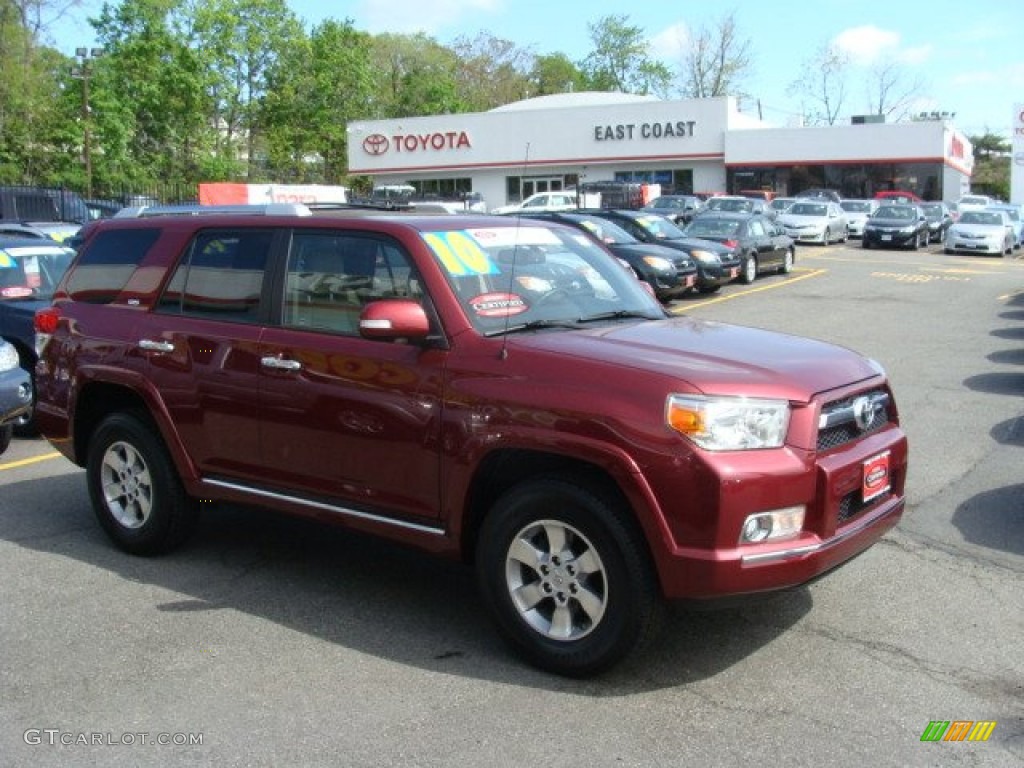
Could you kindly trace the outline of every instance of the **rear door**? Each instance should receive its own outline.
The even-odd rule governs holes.
[[[200,231],[182,256],[154,311],[142,315],[135,332],[138,355],[149,362],[148,372],[189,455],[203,477],[225,477],[252,482],[264,476],[259,446],[258,402],[259,340],[269,313],[268,271],[275,242],[284,238],[270,229],[219,228]]]
[[[426,300],[408,254],[397,242],[385,237],[357,232],[318,229],[294,232],[281,285],[280,323],[268,328],[258,348],[262,431],[260,439],[265,482],[273,487],[350,509],[411,519],[438,517],[441,400],[444,351],[362,338],[358,330],[359,313],[368,302],[384,298]]]
[[[775,240],[768,231],[771,226],[770,222],[757,218],[752,218],[747,223],[747,227],[750,238],[754,242],[758,255],[758,261],[761,266],[770,268],[778,265],[781,261],[782,254],[777,248]]]

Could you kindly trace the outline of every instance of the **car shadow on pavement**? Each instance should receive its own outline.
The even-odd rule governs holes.
[[[1024,484],[1017,484],[980,493],[968,499],[958,506],[951,521],[967,542],[994,550],[1024,556]]]
[[[196,536],[173,554],[152,558],[133,557],[116,549],[102,532],[90,509],[83,472],[4,485],[5,502],[0,510],[0,538],[18,547],[73,560],[114,574],[128,584],[150,585],[179,594],[178,598],[147,604],[152,588],[137,591],[139,621],[150,611],[184,615],[207,611],[235,610],[383,660],[431,671],[596,697],[627,696],[686,684],[712,677],[765,647],[799,621],[812,608],[810,589],[798,589],[717,611],[698,611],[670,605],[662,634],[644,653],[596,679],[578,681],[552,676],[532,668],[509,652],[488,619],[478,595],[472,568],[337,527],[254,508],[220,504],[205,511]],[[51,590],[60,591],[58,562],[47,570]],[[101,610],[91,620],[103,621]]]

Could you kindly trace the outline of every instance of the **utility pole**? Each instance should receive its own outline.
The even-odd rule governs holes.
[[[89,81],[92,75],[92,61],[103,54],[103,48],[91,48],[80,47],[76,49],[75,56],[79,60],[77,65],[71,68],[70,73],[73,78],[82,80],[82,105],[81,110],[83,130],[83,157],[85,169],[86,185],[86,199],[93,198],[92,181],[91,144],[91,109],[89,103]]]

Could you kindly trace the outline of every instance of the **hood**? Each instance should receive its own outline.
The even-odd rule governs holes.
[[[560,360],[571,357],[605,363],[665,377],[667,387],[688,388],[707,394],[781,398],[797,402],[807,402],[816,394],[882,375],[878,364],[851,350],[821,341],[753,328],[686,318],[671,318],[577,332],[523,335],[508,339],[510,348],[524,347],[557,355]]]
[[[955,223],[952,228],[959,233],[980,236],[997,236],[1002,237],[1005,233],[1005,227],[1001,225],[975,224],[971,224]]]
[[[821,216],[812,216],[792,214],[784,214],[779,216],[779,220],[783,225],[794,226],[812,226],[816,225],[821,226],[825,225],[828,221],[827,217]]]

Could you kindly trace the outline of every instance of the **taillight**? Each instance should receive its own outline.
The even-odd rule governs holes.
[[[738,240],[733,239],[725,240],[723,244],[730,249],[736,249],[739,244]]]
[[[37,311],[34,317],[34,329],[37,333],[41,333],[49,335],[56,331],[60,317],[60,310],[54,307],[47,307]]]
[[[46,345],[51,338],[53,334],[57,329],[61,315],[59,309],[52,307],[48,307],[37,311],[34,317],[35,343],[35,349],[37,356],[41,356]]]

